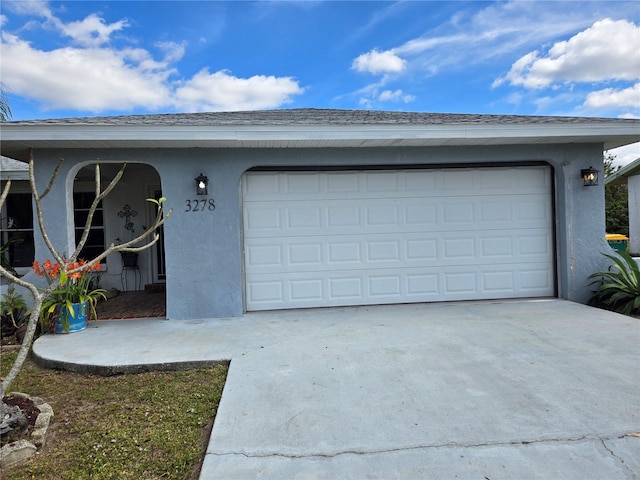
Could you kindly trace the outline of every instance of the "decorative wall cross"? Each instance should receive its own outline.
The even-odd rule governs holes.
[[[137,216],[137,212],[131,208],[128,204],[125,204],[122,210],[117,214],[121,218],[125,218],[125,229],[133,232],[134,226],[133,221],[132,223],[130,219],[133,217]]]

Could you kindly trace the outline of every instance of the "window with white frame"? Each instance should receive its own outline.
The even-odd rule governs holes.
[[[104,219],[102,202],[100,202],[93,216],[90,232],[84,247],[80,253],[79,257],[88,260],[92,259],[101,254],[105,249],[105,240]],[[73,195],[74,201],[74,217],[75,239],[77,245],[82,236],[90,208],[94,200],[95,196],[95,192],[80,192],[76,191]]]
[[[9,193],[0,213],[0,246],[7,249],[2,254],[11,267],[22,273],[21,269],[25,267],[31,267],[34,260],[34,239],[33,216],[32,198],[30,193],[17,191]]]

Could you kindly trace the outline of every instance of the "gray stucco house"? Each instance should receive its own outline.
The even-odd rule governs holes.
[[[100,224],[94,227],[96,249],[130,233],[124,228],[127,219],[140,229],[153,214],[146,198],[162,194],[175,213],[165,226],[159,247],[142,255],[136,271],[123,270],[121,259],[115,255],[104,263],[103,286],[136,289],[147,284],[166,282],[168,319],[233,317],[248,311],[315,307],[490,299],[556,297],[584,303],[589,298],[588,275],[605,267],[601,252],[609,251],[605,238],[603,179],[595,186],[583,186],[582,169],[602,170],[604,150],[640,141],[640,120],[297,109],[271,111],[150,115],[17,121],[2,124],[1,154],[25,162],[33,148],[37,178],[42,190],[60,156],[65,160],[57,183],[44,204],[52,241],[69,252],[75,244],[75,230],[92,187],[86,167],[99,159],[106,179],[124,162],[128,162],[127,174],[102,207]],[[49,253],[35,234],[35,258],[42,261]],[[197,194],[195,178],[208,177],[207,194]]]
[[[629,251],[633,254],[640,256],[640,158],[639,158],[607,177],[605,184],[622,184],[626,183],[628,187],[629,239]]]

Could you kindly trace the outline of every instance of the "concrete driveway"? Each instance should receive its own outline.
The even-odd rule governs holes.
[[[417,478],[524,479],[638,478],[640,474],[640,320],[560,300],[462,303],[294,311],[247,315],[247,338],[254,346],[234,355],[201,475],[201,479],[296,478],[312,479]]]
[[[255,313],[232,319],[194,319],[186,321],[147,319],[105,322],[74,335],[45,335],[34,342],[33,355],[42,365],[106,374],[201,365],[221,360],[232,361],[200,479],[420,479],[607,479],[640,478],[640,320],[560,300],[481,302],[341,308]]]

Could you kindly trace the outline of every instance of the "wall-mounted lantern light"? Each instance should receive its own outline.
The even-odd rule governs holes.
[[[203,175],[201,172],[199,176],[195,178],[196,186],[196,194],[199,195],[207,195],[208,193],[208,177]]]
[[[600,172],[592,167],[587,168],[589,169],[581,169],[581,177],[585,186],[598,186],[598,173]]]

